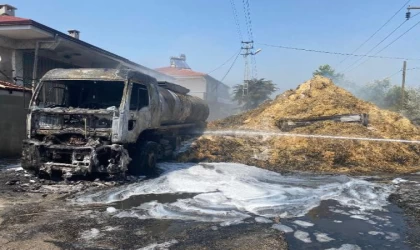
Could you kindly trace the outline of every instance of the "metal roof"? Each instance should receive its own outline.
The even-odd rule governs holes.
[[[21,26],[30,25],[48,33],[52,34],[52,37],[57,36],[85,47],[93,50],[99,53],[120,63],[124,67],[130,68],[143,73],[151,76],[155,78],[159,81],[173,82],[174,78],[170,76],[156,71],[131,61],[128,59],[105,50],[61,32],[30,19],[21,18],[12,16],[0,16],[0,30],[5,29],[9,30],[14,28],[16,26]],[[12,27],[5,27],[10,26]],[[15,28],[18,29],[18,27]]]
[[[41,81],[50,80],[92,80],[115,81],[123,81],[132,78],[136,79],[145,83],[157,82],[156,79],[144,73],[129,69],[117,69],[95,68],[82,68],[78,69],[54,69],[49,71],[42,77]]]

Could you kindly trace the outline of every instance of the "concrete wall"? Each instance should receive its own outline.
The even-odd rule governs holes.
[[[25,104],[24,101],[23,93],[16,91],[10,92],[6,90],[0,90],[0,157],[17,156],[21,154],[22,145],[22,141],[26,135],[26,119],[27,109],[30,96],[28,92],[25,96]]]
[[[207,100],[206,91],[207,93],[206,81],[203,77],[199,76],[201,77],[176,78],[176,84],[178,84],[190,90],[189,94],[193,96],[196,96],[203,99],[203,100]]]
[[[209,116],[208,121],[210,121],[223,118],[233,114],[233,109],[235,105],[230,101],[229,87],[221,83],[215,79],[209,76],[205,76],[203,77],[200,76],[196,77],[180,77],[176,78],[176,83],[186,88],[190,89],[190,95],[196,96],[201,98],[207,102],[209,106],[210,112]]]
[[[223,84],[219,81],[208,75],[204,78],[206,78],[207,84],[207,101],[209,105],[210,111],[210,115],[208,119],[210,121],[224,118],[233,114],[233,110],[234,104],[232,103],[229,91],[229,87]]]
[[[0,65],[0,70],[6,75],[10,78],[11,79],[9,79],[2,74],[0,72],[0,80],[7,81],[11,82],[10,81],[13,77],[13,68],[12,57],[13,51],[14,50],[3,47],[0,46],[0,54],[1,58]]]

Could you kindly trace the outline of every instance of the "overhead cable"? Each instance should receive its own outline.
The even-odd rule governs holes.
[[[411,58],[399,57],[379,56],[375,56],[364,54],[356,54],[341,52],[336,52],[320,50],[302,48],[285,46],[279,45],[275,45],[263,43],[255,43],[257,44],[266,46],[270,47],[274,47],[282,49],[293,50],[308,52],[319,53],[327,54],[344,56],[363,57],[375,58],[386,59],[406,60],[420,60],[420,58]]]
[[[354,50],[350,53],[353,54],[359,50],[362,47],[369,41],[380,31],[398,14],[410,1],[411,0],[409,0],[405,2],[398,11],[393,14],[382,26],[378,29],[368,38],[360,45]],[[340,61],[336,66],[340,65],[342,63],[347,60],[351,56],[347,56],[347,57]]]

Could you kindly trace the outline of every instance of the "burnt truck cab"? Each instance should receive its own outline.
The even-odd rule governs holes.
[[[29,171],[51,175],[55,172],[61,173],[65,178],[75,175],[86,175],[96,173],[101,173],[113,175],[124,173],[131,167],[135,172],[145,166],[129,166],[135,164],[152,164],[157,159],[150,159],[150,153],[157,154],[157,150],[164,151],[158,147],[162,137],[160,131],[171,131],[173,136],[176,128],[192,126],[205,121],[208,115],[208,106],[200,99],[186,95],[189,90],[171,83],[158,83],[155,78],[142,73],[126,69],[54,69],[45,74],[35,89],[29,106],[30,111],[27,118],[27,139],[23,141],[22,167]],[[137,159],[140,155],[144,155],[142,159]]]

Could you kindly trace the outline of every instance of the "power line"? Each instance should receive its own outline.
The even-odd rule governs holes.
[[[378,78],[383,80],[391,78],[404,70],[401,69],[392,74],[382,78]],[[415,67],[411,68],[405,70],[407,71],[420,69],[420,67]],[[378,79],[374,79],[371,81],[368,82],[372,82]]]
[[[238,16],[235,3],[233,2],[236,0],[230,0],[233,13],[234,20],[236,25],[238,34],[241,41],[243,40],[243,36],[241,31],[240,26],[238,19]]]
[[[402,72],[402,69],[400,69],[400,70],[391,75],[388,76],[383,79],[385,79],[390,78],[396,75],[401,72]]]
[[[220,81],[220,82],[224,82],[223,81],[227,75],[228,75],[235,63],[237,59],[240,54],[240,52],[238,53],[237,54],[233,62],[226,73]]]
[[[367,39],[353,51],[350,53],[353,54],[356,52],[362,47],[369,41],[381,30],[399,13],[411,0],[407,0],[409,1],[405,2],[403,6],[393,15],[377,30]],[[336,66],[336,67],[345,61],[350,57],[350,55],[348,56],[339,62]]]
[[[373,47],[366,53],[367,55],[375,49],[381,44],[394,33],[403,25],[408,21],[406,20],[403,21],[403,22],[390,33],[378,43]],[[356,64],[362,60],[365,56],[362,57],[358,59],[347,67],[342,71],[343,73],[345,72]],[[358,66],[354,67],[357,68]]]
[[[208,72],[207,74],[209,74],[219,69],[224,66],[224,65],[230,61],[239,53],[240,53],[241,49],[238,51],[234,53],[236,54],[233,54],[230,58],[220,65],[214,69]]]
[[[420,58],[410,58],[396,57],[380,56],[376,56],[364,54],[356,54],[340,52],[334,52],[330,51],[318,50],[302,48],[285,46],[279,45],[275,45],[263,43],[255,43],[257,44],[270,47],[274,47],[282,49],[293,50],[308,52],[319,53],[337,55],[344,56],[363,57],[375,58],[386,59],[406,60],[417,61],[415,60],[420,60]]]
[[[375,54],[378,54],[387,48],[402,37],[403,36],[408,33],[408,32],[414,28],[418,25],[420,24],[420,21],[418,22],[411,27],[406,31],[400,35],[400,36],[395,39],[390,43],[382,49]]]
[[[387,45],[373,55],[374,56],[375,56],[386,49],[387,48],[398,40],[403,36],[406,34],[418,25],[420,24],[420,21],[419,21],[395,39],[392,41]],[[358,65],[348,71],[351,71],[362,65],[368,61],[369,59],[368,57],[368,59],[364,61]]]
[[[250,9],[249,0],[243,0],[243,4],[244,12],[245,19],[248,33],[248,37],[250,41],[253,41],[253,36],[252,23]]]

